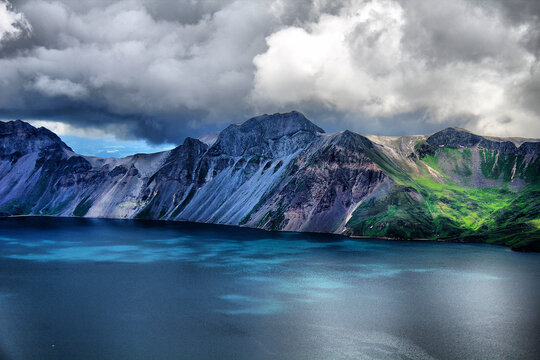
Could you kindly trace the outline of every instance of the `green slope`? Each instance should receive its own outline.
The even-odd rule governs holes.
[[[532,250],[540,251],[540,198],[539,167],[537,161],[525,165],[524,156],[504,155],[497,155],[493,151],[472,149],[480,153],[481,166],[482,178],[489,180],[497,180],[499,185],[476,188],[472,186],[474,171],[471,149],[461,149],[446,147],[422,153],[416,161],[419,171],[404,170],[382,154],[375,151],[369,156],[397,183],[390,193],[378,198],[373,198],[361,204],[355,211],[347,224],[347,232],[352,235],[388,237],[410,239],[417,238],[483,242],[508,245],[515,249]],[[508,186],[513,174],[525,180],[525,186],[518,190],[513,190]],[[428,169],[428,165],[442,175],[440,178],[433,176]],[[459,179],[459,185],[453,179]]]

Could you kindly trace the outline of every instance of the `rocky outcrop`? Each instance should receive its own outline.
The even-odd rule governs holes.
[[[303,114],[295,111],[285,114],[264,115],[252,118],[241,124],[230,125],[220,133],[217,140],[207,153],[211,156],[226,155],[234,157],[243,156],[261,156],[267,158],[273,158],[292,153],[304,147],[314,139],[318,133],[325,133],[322,129],[310,122]]]
[[[256,210],[247,224],[268,229],[280,229],[294,231],[329,232],[341,232],[354,209],[382,183],[390,180],[366,153],[365,149],[373,149],[373,144],[367,138],[349,131],[319,139],[304,151],[290,164],[282,186]]]
[[[506,141],[502,139],[496,141],[472,133],[464,129],[456,128],[451,127],[438,132],[430,136],[426,139],[426,143],[435,147],[457,147],[472,148],[476,147],[489,150],[497,151],[502,153],[527,154],[540,154],[540,142],[525,142],[517,146],[511,141]]]
[[[61,141],[57,135],[45,128],[36,128],[27,123],[20,120],[6,122],[0,123],[0,157],[16,159],[21,156],[29,153],[42,151],[50,147],[53,147],[61,152],[64,150],[72,151],[69,147]]]

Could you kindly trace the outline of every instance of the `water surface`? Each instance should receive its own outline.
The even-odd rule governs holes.
[[[540,352],[540,254],[515,253],[504,247],[484,245],[349,239],[337,236],[290,233],[276,233],[222,226],[125,220],[37,218],[0,219],[0,358],[13,359],[394,359],[537,359]]]

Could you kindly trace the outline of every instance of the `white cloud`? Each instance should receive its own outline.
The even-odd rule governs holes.
[[[60,136],[69,135],[73,135],[81,137],[90,138],[96,139],[103,138],[110,136],[105,129],[93,128],[85,128],[75,127],[67,123],[55,121],[39,120],[27,120],[31,125],[38,128],[40,127],[44,127],[50,130],[56,134]]]
[[[82,98],[88,95],[88,91],[83,85],[75,83],[68,79],[51,79],[50,77],[41,75],[37,78],[33,84],[33,88],[48,96],[58,96],[62,95],[67,96],[73,98]]]
[[[8,39],[12,39],[16,38],[21,35],[23,31],[30,30],[30,26],[23,14],[12,11],[11,5],[3,1],[0,5],[0,45],[3,40]]]
[[[531,69],[536,59],[522,47],[521,42],[528,31],[526,27],[508,25],[489,9],[474,7],[464,1],[441,2],[436,6],[428,7],[414,1],[402,4],[391,0],[354,1],[337,15],[321,15],[316,22],[285,28],[267,37],[268,50],[253,59],[256,66],[254,99],[265,106],[292,106],[301,102],[322,104],[329,109],[355,114],[360,118],[393,117],[416,111],[426,111],[431,121],[444,122],[457,118],[470,118],[469,128],[499,135],[511,134],[530,135],[532,130],[538,134],[540,130],[538,114],[522,106],[512,95],[512,91],[531,79]],[[502,123],[501,118],[513,119]]]

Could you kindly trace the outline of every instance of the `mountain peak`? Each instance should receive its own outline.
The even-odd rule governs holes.
[[[238,156],[249,153],[259,155],[273,153],[271,143],[280,143],[282,138],[287,137],[297,139],[291,142],[292,146],[286,146],[287,150],[279,150],[279,152],[286,151],[296,151],[295,149],[303,146],[314,139],[318,133],[324,133],[324,130],[317,126],[305,117],[302,113],[296,111],[292,111],[287,113],[277,113],[270,115],[266,114],[254,117],[249,119],[243,123],[230,125],[220,133],[217,140],[213,145],[210,152],[214,154],[225,153],[234,156]]]
[[[43,127],[37,128],[28,123],[18,119],[17,120],[4,122],[0,122],[0,147],[3,152],[15,152],[15,151],[23,153],[34,151],[53,145],[58,145],[67,150],[72,151],[55,133]]]
[[[30,124],[19,119],[15,119],[17,120],[13,120],[4,122],[0,122],[0,128],[3,132],[12,131],[19,130],[17,131],[23,130],[32,131],[32,129],[36,130],[36,128],[31,125]]]
[[[440,131],[451,131],[464,132],[473,134],[472,133],[472,132],[464,128],[463,128],[456,126],[450,126]]]
[[[456,127],[450,127],[433,134],[426,139],[427,143],[433,146],[444,147],[442,146],[465,147],[469,148],[479,146],[485,149],[496,150],[505,153],[510,153],[515,151],[519,147],[523,153],[538,153],[539,146],[538,143],[523,141],[523,139],[516,145],[515,139],[509,138],[501,138],[480,136],[469,131],[468,130]]]
[[[351,149],[357,151],[364,149],[373,147],[373,143],[366,137],[354,132],[349,130],[345,130],[334,135],[332,142],[336,145]]]
[[[472,133],[468,130],[457,127],[449,127],[433,134],[427,138],[427,142],[431,145],[436,146],[457,146],[472,147],[476,145],[485,138],[483,137]]]
[[[324,130],[319,127],[309,120],[301,113],[297,111],[293,111],[286,113],[265,114],[251,118],[239,125],[235,125],[248,130],[254,127],[261,127],[265,137],[268,138],[273,138],[294,133],[298,131],[306,131],[316,133],[324,133]]]

